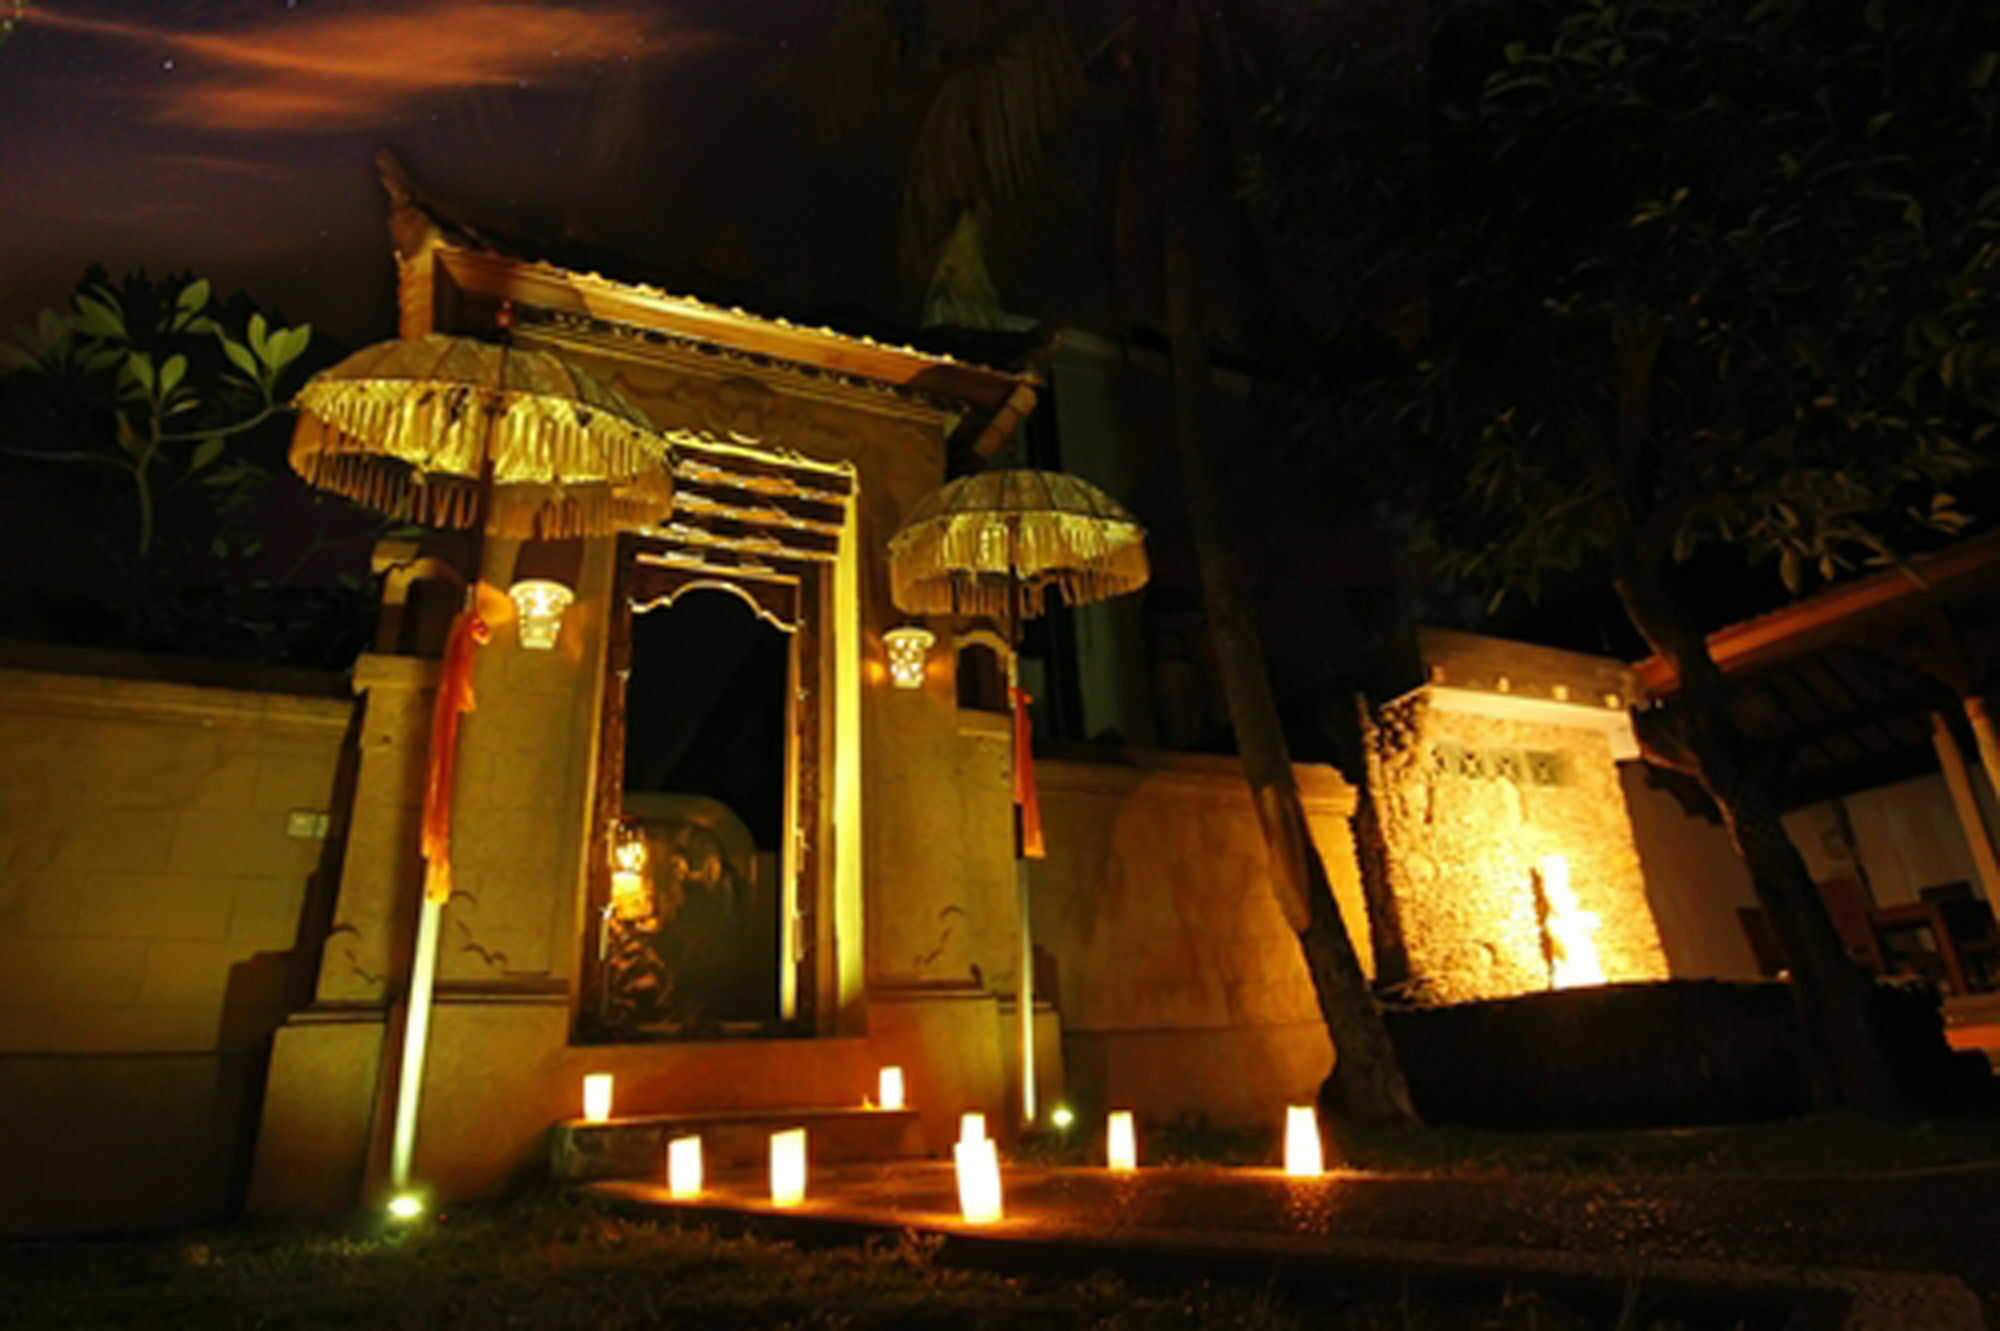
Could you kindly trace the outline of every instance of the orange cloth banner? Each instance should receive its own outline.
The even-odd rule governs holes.
[[[1017,807],[1017,853],[1022,858],[1045,859],[1045,847],[1032,765],[1031,721],[1027,706],[1033,699],[1019,687],[1009,687],[1014,719],[1014,800]]]
[[[490,627],[477,609],[462,610],[451,624],[434,704],[419,847],[426,864],[424,888],[426,899],[443,905],[451,895],[450,831],[453,784],[460,717],[476,708],[472,671],[479,647],[490,639]]]

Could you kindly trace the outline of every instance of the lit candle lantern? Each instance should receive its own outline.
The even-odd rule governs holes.
[[[668,1179],[670,1195],[678,1199],[700,1196],[703,1186],[703,1163],[702,1142],[700,1136],[686,1136],[670,1140],[668,1147]]]
[[[962,1115],[960,1141],[966,1143],[975,1143],[986,1139],[983,1112],[967,1112]]]
[[[927,653],[936,640],[935,635],[926,629],[912,626],[892,629],[883,634],[891,679],[898,689],[915,689],[921,687],[924,681]]]
[[[798,1205],[805,1197],[807,1168],[806,1153],[806,1129],[800,1128],[775,1132],[770,1136],[770,1182],[772,1203],[778,1207]]]
[[[1002,1198],[996,1146],[991,1140],[961,1141],[953,1147],[962,1217],[969,1223],[991,1223],[1002,1219]]]
[[[620,920],[638,919],[649,914],[651,902],[647,889],[646,873],[648,854],[643,832],[637,827],[626,825],[619,828],[612,852],[611,899],[612,912]]]
[[[1322,1145],[1315,1113],[1312,1106],[1288,1106],[1285,1145],[1285,1171],[1288,1175],[1302,1177],[1318,1177],[1324,1170]]]
[[[1119,1110],[1110,1112],[1107,1124],[1107,1161],[1109,1169],[1130,1171],[1137,1168],[1136,1136],[1133,1114],[1129,1111]]]
[[[880,1108],[886,1110],[902,1110],[905,1106],[905,1089],[902,1069],[898,1066],[884,1066],[878,1072],[878,1103]]]
[[[614,1076],[609,1073],[592,1073],[583,1078],[583,1117],[592,1122],[604,1122],[610,1118],[613,1104]]]

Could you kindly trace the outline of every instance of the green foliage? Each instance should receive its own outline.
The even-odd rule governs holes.
[[[46,310],[1,346],[0,462],[19,477],[15,490],[58,496],[69,521],[55,526],[38,584],[7,589],[18,633],[103,645],[325,665],[313,638],[346,640],[364,593],[360,583],[298,588],[288,585],[297,570],[323,558],[326,524],[296,524],[284,534],[282,560],[266,552],[273,488],[287,484],[282,463],[290,391],[329,351],[306,326],[275,326],[243,296],[221,302],[205,279],[133,277],[115,283],[98,270],[86,275],[67,311]],[[28,615],[25,625],[17,615],[24,604],[61,607]],[[31,576],[10,568],[10,582]]]
[[[1994,21],[1980,6],[1913,2],[1823,6],[1801,0],[1461,0],[1437,8],[1432,65],[1438,94],[1429,165],[1431,225],[1420,260],[1431,274],[1430,334],[1407,375],[1343,401],[1349,429],[1396,437],[1447,568],[1530,593],[1552,572],[1682,559],[1714,542],[1775,562],[1789,587],[1890,552],[1918,528],[1950,533],[1965,525],[1950,486],[1988,460],[2000,392],[2000,157]]]
[[[1269,93],[1247,130],[1239,193],[1258,223],[1262,257],[1293,312],[1321,342],[1351,343],[1361,327],[1408,343],[1422,334],[1424,297],[1422,257],[1408,241],[1425,227],[1426,158],[1422,20],[1395,0],[1352,0],[1333,13],[1316,11],[1289,36],[1287,57],[1272,74]]]
[[[144,300],[144,309],[133,309],[105,282],[87,281],[67,315],[44,309],[34,326],[18,328],[13,343],[0,344],[0,365],[59,381],[69,390],[106,398],[110,439],[85,440],[85,448],[9,450],[12,454],[51,462],[115,466],[129,475],[136,520],[133,553],[142,560],[152,551],[161,489],[197,479],[213,487],[243,486],[252,479],[246,468],[221,466],[229,440],[254,429],[284,408],[277,391],[283,372],[305,352],[312,336],[310,325],[270,331],[261,312],[250,313],[244,340],[234,339],[211,313],[212,293],[207,280],[190,280],[165,299]],[[190,357],[212,341],[227,359],[232,373],[189,380]],[[168,294],[142,289],[143,297]]]

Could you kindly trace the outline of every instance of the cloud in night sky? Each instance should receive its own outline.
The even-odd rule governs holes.
[[[392,10],[294,15],[235,31],[186,32],[43,10],[40,20],[67,29],[159,45],[175,62],[175,75],[147,93],[154,118],[164,124],[217,130],[255,132],[338,132],[389,124],[416,99],[432,94],[535,86],[580,68],[615,60],[649,60],[688,52],[711,39],[665,23],[659,10],[485,0],[413,0]]]

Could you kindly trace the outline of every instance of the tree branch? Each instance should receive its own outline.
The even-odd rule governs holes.
[[[231,437],[254,428],[280,412],[288,409],[285,404],[270,402],[256,413],[242,421],[228,425],[191,432],[169,432],[157,435],[158,443],[193,442],[209,438]]]
[[[0,455],[22,459],[67,462],[91,462],[108,466],[121,471],[130,470],[125,464],[106,456],[80,451],[44,451],[0,448]]]

